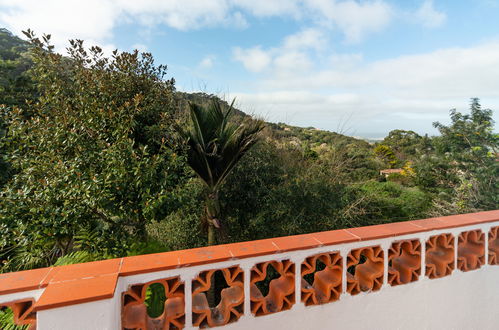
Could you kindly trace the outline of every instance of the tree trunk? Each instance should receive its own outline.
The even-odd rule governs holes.
[[[215,244],[215,228],[213,224],[209,223],[208,226],[208,240],[207,245],[210,246]]]
[[[216,238],[216,230],[220,228],[221,223],[219,215],[220,211],[219,199],[217,191],[213,191],[208,194],[206,201],[206,214],[208,222],[208,245],[214,245]]]
[[[218,193],[219,192],[213,191],[208,194],[206,201],[206,213],[208,224],[208,238],[207,242],[208,246],[213,246],[216,242],[216,230],[220,227],[219,210],[220,212]],[[216,288],[215,279],[213,276],[210,288],[206,294],[208,303],[210,307],[215,307],[215,296]]]

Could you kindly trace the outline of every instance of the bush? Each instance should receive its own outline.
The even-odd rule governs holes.
[[[359,184],[349,187],[349,197],[351,200],[351,204],[356,204],[357,213],[353,219],[348,222],[352,226],[371,225],[389,222],[402,221],[414,219],[424,218],[431,205],[431,200],[430,196],[419,189],[414,187],[405,187],[395,182],[383,182],[370,181]]]
[[[149,223],[146,227],[149,239],[155,241],[163,246],[165,251],[187,249],[206,245],[206,235],[200,221],[203,213],[204,188],[201,182],[196,179],[192,179],[185,185],[180,188],[177,195],[179,208],[175,209],[160,220],[155,220]]]

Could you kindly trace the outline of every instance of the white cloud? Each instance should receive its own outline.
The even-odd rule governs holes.
[[[499,97],[499,91],[496,87],[499,79],[499,43],[495,41],[467,48],[449,48],[421,54],[409,55],[367,63],[362,62],[359,58],[354,58],[358,64],[349,68],[341,67],[332,67],[317,70],[306,77],[298,76],[293,79],[288,78],[283,81],[269,77],[266,81],[266,87],[273,88],[277,86],[293,89],[298,89],[305,85],[311,88],[320,88],[326,86],[333,88],[364,89],[389,89],[391,94],[408,95],[419,95],[441,97],[453,97],[469,93],[473,95],[486,94]]]
[[[481,97],[484,107],[499,108],[499,41],[492,41],[471,47],[449,48],[420,54],[400,56],[372,62],[365,61],[361,54],[331,54],[328,66],[314,66],[304,73],[294,70],[291,64],[286,70],[282,67],[278,74],[270,69],[256,84],[253,92],[234,93],[242,104],[256,110],[255,112],[273,121],[287,121],[298,125],[334,129],[345,121],[345,115],[352,115],[350,135],[359,132],[372,137],[382,136],[392,129],[398,128],[435,133],[430,124],[434,121],[447,121],[449,109],[456,107],[463,111],[467,110],[468,98],[473,97]]]
[[[309,6],[320,18],[322,15],[322,23],[326,25],[331,25],[340,29],[345,35],[347,41],[353,43],[361,41],[367,35],[381,30],[387,26],[391,21],[393,17],[393,10],[391,6],[384,1],[360,2],[351,0],[343,1],[313,0],[309,0]]]
[[[215,58],[213,55],[207,55],[201,60],[198,66],[202,69],[209,69],[213,67]]]
[[[283,53],[275,57],[273,63],[278,73],[286,75],[289,73],[303,72],[311,69],[313,65],[309,57],[306,53],[298,51],[284,51]]]
[[[368,34],[379,31],[391,21],[391,6],[380,0],[369,2],[363,2],[351,0],[295,0],[279,1],[257,0],[169,0],[165,1],[149,0],[89,0],[85,1],[55,0],[0,0],[0,23],[18,34],[29,27],[40,33],[51,33],[54,37],[54,42],[59,50],[64,49],[68,39],[77,38],[94,41],[101,44],[112,43],[114,29],[119,25],[136,23],[145,28],[151,28],[161,24],[183,31],[216,26],[243,28],[248,27],[247,15],[251,15],[258,18],[267,17],[285,17],[300,21],[319,22],[325,27],[334,28],[343,33],[348,41],[355,42],[362,40]],[[318,37],[318,30],[310,29],[303,32],[303,43],[307,42],[307,38],[314,39]],[[289,40],[291,44],[301,40]]]
[[[351,53],[343,54],[333,53],[329,58],[329,63],[331,67],[339,71],[344,70],[351,70],[361,64],[362,64],[363,58],[362,54],[358,53]]]
[[[261,72],[269,68],[275,75],[285,76],[290,72],[303,72],[312,68],[313,64],[310,57],[311,52],[316,52],[325,49],[328,41],[323,32],[317,29],[310,28],[306,28],[284,38],[280,46],[264,49],[260,46],[244,49],[237,47],[233,49],[233,58],[237,61],[241,62],[246,69],[253,72]]]
[[[271,61],[271,56],[267,51],[262,50],[260,46],[258,46],[248,49],[243,49],[239,47],[234,48],[233,53],[235,60],[242,62],[242,63],[246,69],[252,72],[259,72],[267,68]]]
[[[18,34],[23,30],[30,28],[36,32],[52,34],[52,41],[57,45],[59,50],[64,48],[67,44],[67,39],[72,38],[78,38],[88,40],[92,40],[98,43],[109,41],[112,35],[112,30],[115,26],[119,13],[111,2],[98,0],[76,1],[48,0],[49,1],[27,0],[20,1],[12,0],[5,0],[0,3],[0,23],[4,25]]]
[[[232,2],[234,6],[236,6],[248,12],[255,16],[259,17],[282,16],[290,16],[295,18],[299,18],[302,14],[302,5],[300,0],[271,1],[267,0],[233,0]]]
[[[235,93],[243,103],[251,105],[262,114],[272,111],[272,120],[289,120],[296,123],[334,129],[334,125],[342,120],[342,113],[354,114],[355,126],[360,130],[379,129],[386,130],[390,123],[396,123],[395,127],[425,125],[430,126],[431,121],[445,119],[449,108],[463,104],[469,97],[479,96],[499,107],[499,42],[492,42],[467,48],[452,48],[408,56],[402,56],[369,62],[359,53],[340,53],[330,45],[331,35],[339,33],[347,43],[361,42],[369,36],[386,28],[399,16],[430,28],[444,24],[448,16],[435,8],[433,1],[425,0],[415,12],[406,13],[384,0],[294,0],[280,1],[258,0],[140,0],[88,0],[84,1],[56,0],[0,0],[0,24],[17,33],[29,27],[40,33],[51,33],[58,50],[65,49],[68,38],[78,38],[102,45],[106,52],[112,49],[115,29],[118,25],[139,24],[139,30],[153,31],[160,24],[183,31],[218,26],[245,28],[250,24],[248,18],[281,17],[296,21],[303,29],[286,37],[277,45],[268,47],[233,48],[233,58],[238,61],[249,71],[260,74],[259,79],[251,83],[256,87],[253,92]],[[200,60],[198,68],[207,69],[214,65],[214,57],[208,56]],[[144,45],[137,44],[129,47],[144,49]]]
[[[137,20],[144,25],[153,25],[162,23],[174,28],[181,30],[186,30],[195,29],[204,26],[208,26],[226,22],[230,20],[229,5],[227,1],[217,0],[206,0],[202,1],[190,0],[171,0],[167,1],[145,0],[138,1],[134,0],[107,0],[113,4],[115,8],[121,11],[133,20]]]
[[[148,52],[148,48],[147,45],[138,43],[137,44],[133,44],[131,48],[132,50],[136,50],[135,49],[139,51],[140,52]]]
[[[249,24],[244,16],[241,12],[237,11],[238,12],[233,13],[230,18],[229,21],[230,25],[242,29],[248,28],[249,26]]]
[[[40,33],[52,33],[60,50],[70,38],[92,39],[99,43],[112,43],[114,29],[119,25],[135,23],[149,29],[161,24],[183,31],[216,26],[223,26],[239,28],[249,27],[247,16],[253,16],[258,18],[269,17],[283,17],[320,26],[325,31],[320,31],[316,27],[303,30],[301,39],[288,40],[290,44],[313,42],[321,38],[320,34],[329,33],[338,31],[343,34],[346,41],[352,43],[362,41],[366,36],[381,31],[393,21],[397,9],[384,0],[365,1],[355,0],[292,0],[280,1],[258,0],[168,0],[163,1],[151,0],[89,0],[85,1],[73,0],[0,0],[0,24],[4,25],[18,34],[24,29],[29,27]],[[426,0],[414,15],[423,26],[434,27],[443,24],[446,18],[445,14],[436,10],[431,0]]]
[[[417,20],[424,26],[429,28],[433,28],[441,26],[445,23],[447,17],[445,13],[437,11],[434,7],[432,0],[425,0],[421,7],[418,10],[415,15]]]
[[[283,42],[283,47],[289,49],[295,49],[312,48],[318,50],[323,49],[327,41],[323,31],[316,28],[307,28],[295,34],[286,37]]]

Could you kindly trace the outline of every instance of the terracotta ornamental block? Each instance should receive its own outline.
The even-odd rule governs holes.
[[[151,329],[180,329],[184,328],[185,320],[185,302],[184,283],[180,281],[179,277],[169,278],[131,286],[128,291],[123,293],[122,329],[138,329],[142,330]],[[164,305],[164,311],[159,317],[153,318],[148,315],[147,311],[147,307],[145,303],[147,296],[147,290],[149,286],[158,283],[164,287],[164,292],[166,299]]]
[[[338,300],[342,290],[342,258],[338,252],[327,253],[311,256],[305,259],[301,266],[301,271],[302,279],[301,298],[305,305],[317,305],[332,302]]]
[[[192,281],[192,305],[193,325],[199,328],[220,326],[237,321],[244,312],[244,277],[243,270],[238,266],[221,269],[215,269],[201,272],[197,278]],[[220,289],[216,285],[212,285],[215,280],[215,274],[218,270],[222,273],[227,287]],[[209,294],[215,294],[218,289],[220,297],[219,303],[215,306],[211,306],[208,297]]]
[[[464,271],[474,270],[480,268],[485,262],[485,234],[480,230],[473,230],[471,231],[463,232],[459,235],[458,240],[458,257],[457,261],[459,270]]]
[[[497,227],[492,227],[488,235],[488,250],[489,264],[492,265],[499,265],[499,226]]]
[[[389,267],[388,270],[388,283],[393,286],[417,281],[421,273],[421,244],[419,240],[407,240],[403,241],[394,242],[391,246],[388,252]]]
[[[383,283],[384,269],[384,254],[380,245],[351,250],[347,257],[347,290],[351,295],[355,295],[364,292],[376,291],[380,289]]]
[[[32,330],[36,330],[36,313],[33,309],[34,305],[34,299],[24,299],[0,305],[0,309],[5,308],[9,308],[12,310],[14,317],[14,323],[19,326],[28,326],[27,329]]]
[[[270,261],[257,264],[251,268],[251,281],[250,285],[251,299],[251,311],[255,316],[259,316],[278,312],[290,309],[295,302],[295,265],[289,260],[281,261]]]
[[[443,234],[430,237],[426,244],[426,276],[431,279],[438,278],[450,275],[454,269],[454,236],[449,233],[447,234]]]

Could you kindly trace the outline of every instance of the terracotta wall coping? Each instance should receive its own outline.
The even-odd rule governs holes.
[[[499,221],[499,210],[489,211],[426,219],[352,228],[252,241],[152,254],[99,261],[63,266],[0,274],[0,295],[45,288],[43,293],[35,305],[35,310],[40,310],[109,298],[113,297],[118,277],[212,263],[235,259],[240,259],[289,251],[300,250],[351,242],[377,239],[435,230]]]

